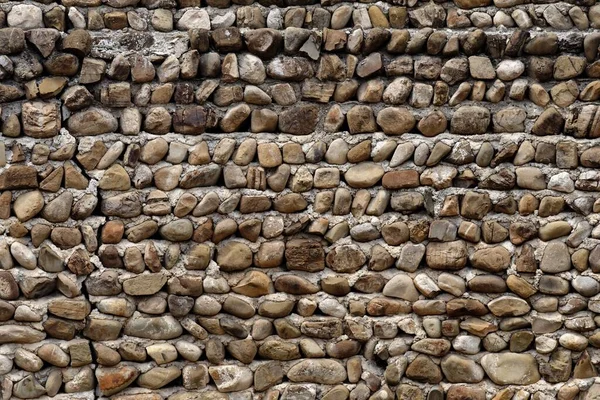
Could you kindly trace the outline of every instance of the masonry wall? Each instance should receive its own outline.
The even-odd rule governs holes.
[[[600,355],[600,170],[600,61],[600,7],[592,0],[566,2],[514,0],[397,1],[385,3],[294,0],[43,0],[0,2],[0,91],[2,134],[0,150],[0,399],[227,400],[467,400],[590,400],[600,398],[600,383],[595,383]]]

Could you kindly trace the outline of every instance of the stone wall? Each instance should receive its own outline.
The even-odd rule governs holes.
[[[0,399],[213,400],[459,400],[600,399],[596,368],[600,360],[600,141],[600,60],[600,6],[593,0],[492,0],[357,2],[293,0],[29,0],[0,2],[0,91],[2,130],[0,158]]]

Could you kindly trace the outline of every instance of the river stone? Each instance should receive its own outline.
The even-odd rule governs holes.
[[[456,270],[464,268],[467,262],[467,248],[465,242],[458,240],[457,241],[447,242],[431,242],[427,245],[425,257],[427,265],[432,269],[445,270],[443,269]]]
[[[37,381],[33,375],[29,375],[15,384],[11,393],[18,398],[25,399],[34,399],[40,397],[46,393],[46,389]]]
[[[530,354],[525,354],[505,352],[506,353],[488,354],[484,355],[481,360],[481,365],[490,379],[495,383],[499,385],[526,385],[533,384],[540,380],[540,375],[538,369],[538,365],[534,357]]]
[[[17,197],[13,205],[14,212],[18,219],[22,222],[28,221],[39,213],[43,209],[44,205],[44,199],[40,191],[33,191],[27,192]]]
[[[499,317],[505,317],[520,316],[525,314],[529,312],[531,308],[527,302],[521,298],[509,296],[503,296],[490,301],[487,305],[490,311],[495,315]]]
[[[414,302],[419,299],[419,294],[415,287],[412,279],[407,275],[398,274],[391,279],[387,283],[383,289],[382,293],[387,296],[406,300]]]
[[[545,249],[540,264],[540,268],[543,272],[550,273],[558,273],[568,271],[571,267],[571,257],[570,257],[567,245],[563,242],[553,241],[548,244]]]
[[[130,218],[138,216],[142,213],[142,205],[140,197],[137,192],[127,192],[122,194],[116,195],[102,200],[101,205],[102,213],[108,216],[114,216],[124,218]]]
[[[73,115],[68,119],[67,124],[68,129],[74,136],[86,136],[103,134],[117,131],[118,127],[117,119],[110,113],[102,109],[95,108],[91,108],[84,111],[79,112]]]
[[[191,221],[186,219],[179,219],[170,222],[160,228],[159,232],[162,238],[173,242],[180,242],[189,240],[192,236],[193,232],[193,226]]]
[[[444,375],[449,382],[454,383],[476,383],[482,381],[485,376],[484,372],[481,366],[474,361],[466,357],[458,355],[452,354],[442,359],[440,365]]]
[[[384,170],[380,165],[373,163],[365,162],[352,167],[343,175],[348,185],[354,188],[368,188],[373,186],[381,179],[384,174]]]
[[[288,379],[293,382],[303,382],[325,384],[332,385],[344,382],[347,377],[346,370],[339,362],[327,359],[313,359],[311,360],[304,360],[294,365],[288,370],[287,375]]]
[[[236,241],[230,241],[219,247],[216,261],[220,268],[224,271],[230,272],[233,271],[239,271],[247,268],[252,265],[253,255],[251,249],[244,243]]]
[[[173,339],[179,337],[183,332],[182,328],[178,321],[170,315],[159,317],[142,317],[129,319],[125,325],[124,334],[132,336],[142,338],[157,340],[164,340]]]
[[[212,379],[215,383],[219,391],[225,393],[241,391],[250,388],[253,383],[253,373],[249,368],[232,365],[226,365],[222,366],[213,366],[209,367],[209,373]]]
[[[452,116],[451,123],[451,133],[456,134],[464,134],[468,135],[477,134],[482,134],[487,132],[490,122],[490,113],[488,109],[480,106],[462,106],[456,110]]]
[[[267,389],[272,386],[281,382],[284,376],[283,368],[279,362],[274,361],[262,364],[258,366],[254,373],[254,389],[258,391],[263,391]]]
[[[19,242],[15,242],[10,246],[10,251],[12,255],[18,264],[23,267],[31,270],[36,268],[37,264],[37,260],[30,248],[23,244]]]
[[[381,110],[377,115],[377,123],[386,134],[391,135],[400,135],[411,131],[415,125],[416,121],[412,113],[407,108],[399,108],[392,107]]]
[[[22,344],[31,343],[36,343],[42,341],[46,336],[46,334],[30,327],[17,325],[6,324],[1,326],[0,327],[0,344],[11,343],[18,343]]]
[[[71,213],[71,209],[73,202],[73,195],[71,192],[65,191],[58,196],[52,200],[46,205],[42,211],[42,217],[48,221],[56,223],[63,222],[67,221]]]
[[[142,387],[155,390],[160,388],[168,384],[181,375],[181,371],[179,367],[175,366],[171,366],[167,367],[155,367],[144,373],[139,376],[136,381],[139,386]]]
[[[164,285],[168,279],[167,275],[160,273],[153,273],[151,274],[141,274],[129,279],[123,281],[123,290],[126,294],[134,296],[152,295],[158,292]]]
[[[16,300],[19,296],[19,288],[15,279],[11,272],[7,271],[0,271],[0,299],[5,300]]]

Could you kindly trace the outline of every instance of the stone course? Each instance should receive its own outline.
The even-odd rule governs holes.
[[[484,0],[359,2],[286,0],[26,0],[0,3],[0,400],[22,399],[203,400],[551,400],[600,399],[600,170],[600,5],[593,0]]]

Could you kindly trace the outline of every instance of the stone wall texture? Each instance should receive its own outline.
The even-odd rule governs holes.
[[[558,2],[551,0],[392,0],[388,2],[317,0],[0,0],[0,399],[225,400],[600,400],[600,186],[600,6],[593,0]]]

